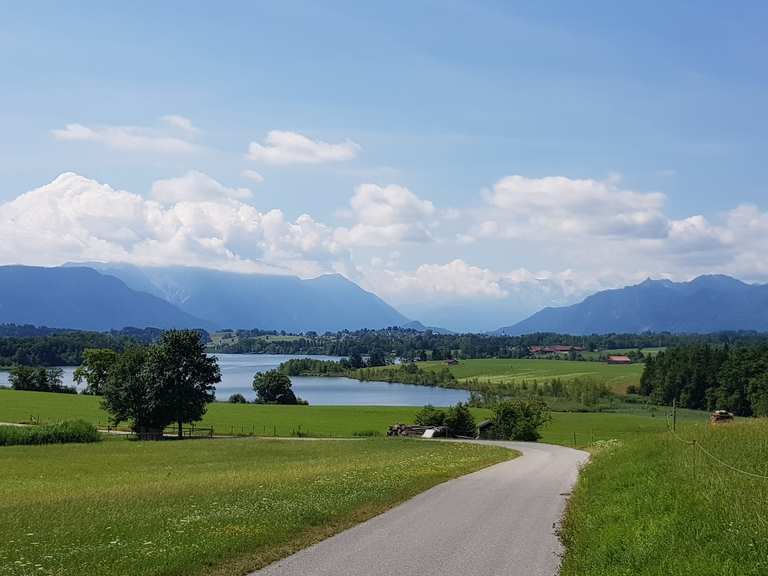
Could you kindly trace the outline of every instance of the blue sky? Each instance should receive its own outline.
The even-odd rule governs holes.
[[[256,262],[306,276],[329,271],[342,272],[413,314],[433,309],[436,320],[456,309],[505,309],[511,317],[543,304],[571,301],[594,289],[631,282],[647,275],[686,279],[703,272],[728,272],[753,281],[768,281],[768,263],[754,247],[768,235],[765,182],[768,86],[766,12],[764,3],[676,2],[672,3],[558,2],[281,2],[135,2],[124,6],[93,2],[4,3],[0,32],[0,223],[5,229],[3,261],[52,264],[71,259],[116,258],[148,264],[181,263],[257,271]],[[145,221],[120,221],[121,238],[105,238],[93,213],[72,216],[72,209],[99,196],[102,185],[156,202],[153,184],[165,181],[164,217],[185,221],[173,244]],[[235,231],[201,201],[216,193],[210,180],[227,190],[216,201],[244,203],[257,214]],[[270,130],[306,137],[316,157],[295,159],[288,144],[269,144]],[[191,225],[177,214],[195,202],[211,221]],[[89,185],[70,179],[53,184],[58,175],[71,172],[91,182],[94,193],[78,196]],[[278,155],[246,158],[252,141]],[[41,202],[52,211],[44,222],[30,216]],[[73,233],[62,243],[51,214]],[[44,243],[29,238],[34,226],[50,234]],[[279,224],[264,223],[262,216],[279,209]],[[262,175],[261,183],[242,175],[245,169]],[[24,194],[47,185],[35,198]],[[125,134],[142,137],[126,145]],[[187,126],[163,117],[186,118]],[[305,213],[312,225],[296,222]],[[136,245],[150,237],[153,247]]]

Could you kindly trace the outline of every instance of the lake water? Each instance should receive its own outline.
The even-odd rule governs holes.
[[[463,390],[459,390],[381,382],[363,382],[347,378],[327,377],[291,377],[293,388],[296,395],[306,400],[312,405],[369,405],[422,406],[426,404],[445,406],[468,400],[469,393]],[[251,386],[254,373],[277,368],[281,363],[293,358],[303,358],[308,356],[251,354],[217,354],[222,375],[222,382],[217,386],[216,395],[217,400],[225,401],[231,394],[240,393],[250,400],[256,398]],[[64,367],[64,384],[72,385],[73,367]],[[0,385],[7,385],[8,372],[0,372]],[[340,358],[327,356],[311,356],[311,358],[323,360],[337,360]]]

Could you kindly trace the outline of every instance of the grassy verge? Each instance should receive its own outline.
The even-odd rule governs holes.
[[[739,474],[720,465],[667,433],[646,433],[597,450],[592,461],[583,472],[571,500],[563,528],[563,539],[567,549],[562,572],[563,576],[591,575],[686,575],[756,576],[768,574],[768,481]],[[696,440],[715,456],[744,470],[768,476],[768,421],[751,421],[715,427],[689,424],[682,426],[681,436],[688,440]]]
[[[512,453],[502,448],[395,440],[292,442],[241,439],[151,443],[114,440],[100,444],[23,447],[8,447],[0,451],[0,518],[0,574],[17,576],[33,574],[144,575],[242,574],[369,517],[440,482],[512,457]]]
[[[97,442],[101,440],[101,435],[93,425],[83,421],[64,421],[64,422],[25,427],[15,426],[0,426],[0,446],[75,443],[86,443]]]

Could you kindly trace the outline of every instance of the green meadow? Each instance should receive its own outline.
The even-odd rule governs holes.
[[[558,378],[562,380],[572,380],[576,378],[593,378],[603,381],[616,391],[624,392],[629,384],[638,384],[644,368],[644,364],[620,365],[610,365],[606,363],[597,362],[539,359],[470,359],[461,361],[456,365],[448,365],[444,362],[433,361],[418,363],[422,369],[439,369],[447,366],[460,384],[475,379],[483,383],[519,383],[525,381],[531,382],[535,381],[542,382]]]
[[[120,576],[244,574],[372,516],[440,482],[513,457],[515,453],[502,448],[462,444],[381,439],[350,441],[298,441],[243,439],[190,440],[179,442],[139,442],[118,438],[95,444],[0,447],[0,572],[1,576],[57,575]]]
[[[358,406],[294,406],[212,403],[199,427],[213,427],[216,435],[227,435],[339,437],[350,437],[370,435],[385,435],[388,426],[397,423],[413,423],[418,407]],[[542,441],[578,447],[586,446],[594,440],[624,437],[666,429],[665,416],[667,409],[643,406],[621,405],[622,412],[583,413],[579,412],[552,412],[552,421],[544,426]],[[0,422],[20,423],[38,419],[42,422],[78,419],[104,426],[108,423],[108,415],[100,408],[99,399],[92,396],[0,390]],[[706,421],[708,415],[702,412],[679,410],[680,420]],[[491,410],[474,408],[472,412],[478,422],[491,416]]]
[[[603,576],[624,574],[638,576],[670,575],[764,576],[768,571],[768,420],[743,421],[713,427],[702,423],[682,424],[679,428],[681,441],[668,432],[646,433],[593,447],[593,460],[582,472],[570,503],[561,534],[567,549],[562,576]],[[696,440],[712,457],[684,442]],[[715,458],[744,472],[738,472],[718,462]]]

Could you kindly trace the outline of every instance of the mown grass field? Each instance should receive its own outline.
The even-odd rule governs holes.
[[[509,382],[536,381],[542,382],[556,378],[570,380],[580,377],[588,377],[603,380],[616,391],[624,392],[629,384],[638,384],[644,368],[643,364],[623,365],[609,365],[605,363],[580,361],[535,359],[471,359],[460,361],[459,365],[447,366],[445,362],[432,361],[419,363],[420,368],[431,369],[447,367],[460,382],[477,379],[484,383],[505,383]]]
[[[259,436],[293,436],[299,434],[320,437],[352,437],[371,432],[385,435],[388,426],[397,423],[413,423],[418,407],[346,406],[291,406],[215,403],[210,405],[201,427],[213,426],[216,434],[251,434]],[[564,445],[582,447],[597,439],[621,438],[664,429],[666,409],[626,406],[633,413],[585,413],[553,412],[551,422],[544,426],[542,441]],[[98,398],[91,396],[0,390],[0,422],[29,422],[31,417],[39,418],[41,422],[74,419],[80,419],[105,426],[109,417],[100,407]],[[679,419],[705,421],[708,415],[701,412],[679,410]],[[491,410],[472,408],[473,414],[478,422],[491,416]]]
[[[562,533],[567,549],[562,572],[563,576],[650,575],[688,576],[692,575],[755,576],[768,574],[768,480],[739,474],[717,463],[698,450],[677,440],[669,432],[644,434],[622,440],[620,446],[597,451],[581,476],[570,503]],[[682,439],[697,441],[712,454],[726,462],[753,474],[768,476],[768,420],[753,420],[713,427],[701,424],[688,424],[680,427]]]
[[[363,520],[442,481],[514,457],[511,451],[495,447],[393,440],[327,441],[279,441],[248,439],[193,440],[181,442],[139,442],[115,439],[97,444],[0,448],[0,576],[17,576],[37,574],[92,576],[243,574]]]

